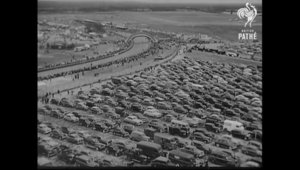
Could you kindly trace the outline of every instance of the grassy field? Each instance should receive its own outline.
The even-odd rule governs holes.
[[[43,14],[39,15],[39,19],[47,18],[56,21],[60,21],[64,23],[71,23],[70,19],[78,18],[83,19],[83,18],[88,19],[99,21],[111,21],[114,23],[127,23],[132,25],[145,26],[166,31],[178,32],[193,33],[201,33],[206,34],[210,36],[217,37],[231,41],[238,41],[238,33],[244,28],[243,26],[245,22],[238,19],[237,15],[233,14],[233,15],[221,13],[215,13],[179,11],[171,11],[169,12],[107,12],[89,13],[67,14]],[[256,31],[258,35],[258,39],[261,40],[262,26],[262,16],[257,16],[252,24],[252,28]]]

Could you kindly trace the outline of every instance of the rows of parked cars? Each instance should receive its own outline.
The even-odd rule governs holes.
[[[109,81],[99,87],[95,87],[87,91],[80,91],[73,100],[65,98],[59,100],[55,99],[50,100],[51,104],[37,109],[39,113],[46,114],[99,131],[137,142],[148,142],[152,149],[161,147],[164,154],[159,153],[154,156],[146,149],[136,148],[128,154],[132,154],[132,159],[140,163],[159,162],[165,162],[166,167],[171,163],[177,166],[203,165],[208,162],[225,166],[260,166],[262,132],[262,115],[261,68],[251,66],[201,61],[185,58],[162,65],[151,71],[144,71],[139,74],[119,77],[114,77]],[[83,113],[64,111],[58,107],[51,110],[51,105],[57,105],[76,109]],[[239,158],[232,153],[240,153],[256,160],[245,161],[238,163]],[[47,134],[49,130],[45,127],[41,127],[40,133]],[[187,161],[194,160],[199,163]]]

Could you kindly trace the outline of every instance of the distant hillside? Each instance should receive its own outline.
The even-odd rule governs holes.
[[[202,11],[206,12],[217,13],[226,11],[231,10],[235,11],[241,7],[241,5],[233,4],[224,5],[208,4],[161,4],[149,3],[127,2],[64,2],[42,1],[38,1],[38,12],[47,12],[52,13],[60,12],[60,13],[73,11],[84,12],[88,12],[111,11],[141,11],[141,9],[145,9],[152,11],[174,11],[183,10]],[[262,7],[257,5],[256,8],[260,11]]]

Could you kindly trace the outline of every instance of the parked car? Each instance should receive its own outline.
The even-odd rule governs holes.
[[[38,157],[38,167],[49,167],[53,166],[53,165],[50,159],[49,159],[45,157]]]
[[[77,156],[73,159],[75,159],[75,165],[82,167],[97,167],[98,165],[94,160],[92,157],[85,155],[80,155],[78,156]]]
[[[255,147],[253,146],[245,145],[247,146],[242,147],[241,152],[247,155],[253,156],[256,157],[260,157],[262,156],[262,152]]]
[[[138,103],[134,103],[131,105],[131,109],[136,112],[142,112],[143,110],[144,109],[142,105]]]
[[[119,128],[115,128],[111,130],[112,134],[116,136],[125,137],[129,137],[129,133]]]
[[[151,138],[149,139],[153,139],[154,138],[154,134],[155,134],[157,130],[153,128],[149,127],[147,128],[145,128],[144,131],[145,135],[149,137]]]
[[[250,140],[247,145],[256,147],[257,149],[261,151],[262,149],[262,144],[259,142],[252,140]]]
[[[231,141],[230,141],[226,139],[221,138],[217,139],[214,143],[214,145],[221,148],[230,149],[234,149],[234,147]]]
[[[67,136],[66,139],[68,142],[75,144],[83,144],[84,143],[83,138],[80,137],[76,134],[71,134]]]
[[[169,152],[169,158],[172,163],[175,164],[176,167],[198,167],[199,165],[197,163],[195,158],[193,154],[186,153],[179,150],[173,150]]]
[[[154,136],[153,141],[158,144],[161,145],[162,149],[172,150],[177,148],[177,138],[174,136],[170,135],[166,133],[155,133]]]
[[[151,142],[145,141],[141,141],[137,143],[137,148],[140,149],[141,149],[141,154],[145,155],[151,159],[157,158],[158,157],[162,154],[162,150],[161,145]]]
[[[134,125],[139,126],[143,124],[143,121],[139,119],[135,116],[127,116],[124,120],[124,122],[129,123]]]
[[[95,130],[100,131],[106,133],[108,132],[110,128],[105,125],[104,124],[104,123],[97,122],[97,124],[96,122],[94,126]]]
[[[79,118],[75,117],[73,114],[69,113],[70,114],[65,115],[63,119],[67,121],[69,121],[75,123],[79,121]]]
[[[170,107],[167,103],[163,102],[158,102],[156,106],[158,109],[163,109],[167,110],[171,109],[171,105]]]
[[[242,167],[260,167],[260,164],[256,162],[250,161],[248,161],[243,163],[239,166]]]
[[[158,156],[160,157],[158,157],[151,161],[151,167],[159,168],[160,167],[171,167],[176,165],[174,164],[166,157]]]
[[[52,98],[50,101],[51,105],[52,104],[58,105],[59,104],[59,100],[55,98]]]
[[[64,140],[66,137],[66,135],[58,130],[53,130],[50,135],[52,137],[57,139]]]
[[[95,162],[97,163],[99,167],[112,167],[113,163],[112,165],[112,161],[111,161],[106,158],[98,160]]]
[[[244,127],[242,123],[237,121],[227,120],[224,121],[223,130],[230,132],[233,130],[237,129],[240,130],[244,130]]]
[[[262,131],[260,130],[252,130],[254,131],[250,132],[250,135],[253,140],[256,140],[254,139],[259,140],[261,141],[262,139]]]
[[[84,140],[85,142],[86,147],[91,148],[89,149],[93,149],[99,151],[103,151],[106,147],[106,145],[102,143],[101,143],[96,139],[91,136],[89,137]]]
[[[176,120],[172,120],[170,125],[168,131],[171,135],[178,135],[182,137],[188,137],[190,134],[190,128],[188,123],[182,121]]]
[[[60,101],[59,105],[66,107],[73,107],[73,104],[66,98],[62,98]]]
[[[49,115],[50,111],[43,107],[38,107],[38,113],[47,115],[48,113]]]
[[[152,119],[148,125],[148,127],[155,129],[157,132],[168,132],[168,127],[166,123],[164,123],[157,119],[153,119],[153,121]]]
[[[147,109],[144,113],[144,115],[154,118],[161,118],[162,117],[162,113],[161,113],[156,109]]]
[[[199,149],[203,151],[204,151],[205,154],[207,154],[211,153],[211,150],[210,145],[206,144],[203,142],[196,140],[192,140],[191,145],[194,146]]]
[[[235,167],[235,160],[231,157],[229,156],[225,153],[221,151],[212,151],[212,152],[209,156],[208,161],[212,162],[212,163],[225,166],[234,167]]]
[[[145,132],[137,131],[133,131],[130,136],[130,139],[134,141],[140,142],[141,141],[149,141],[150,139],[151,138],[147,136],[143,133]]]
[[[203,158],[205,155],[204,151],[200,150],[195,146],[187,145],[189,146],[185,146],[185,147],[180,149],[180,151],[185,152],[191,154],[192,154],[197,158]]]
[[[39,126],[38,124],[38,132],[42,133],[43,134],[48,134],[52,131],[49,127],[44,124],[40,124]]]
[[[166,122],[170,122],[174,119],[175,121],[176,117],[170,114],[169,114],[165,116],[164,115],[164,119]]]
[[[86,111],[88,110],[88,107],[82,102],[78,103],[75,105],[75,108]]]
[[[236,137],[241,139],[248,140],[251,138],[251,135],[249,131],[244,130],[240,130],[234,129],[236,130],[232,130],[231,133],[233,137]]]
[[[213,138],[211,139],[215,138],[215,134],[207,131],[206,129],[202,128],[197,128],[192,132],[194,133],[199,132],[197,133],[201,133],[208,137]]]
[[[129,166],[131,166],[136,162],[140,164],[145,165],[149,163],[150,161],[149,157],[144,154],[143,155],[143,150],[139,148],[134,148],[130,149],[125,152],[127,159],[131,161],[128,165]]]
[[[221,132],[221,128],[216,126],[214,125],[216,124],[211,123],[207,123],[206,122],[205,127],[208,131],[216,132],[214,133],[220,133]]]
[[[201,133],[197,132],[196,132],[194,133],[190,136],[191,141],[192,140],[195,140],[202,141],[206,143],[210,143],[212,139],[209,137],[208,137]]]
[[[64,112],[62,112],[58,110],[52,110],[50,113],[50,115],[56,118],[62,118],[64,116]]]
[[[131,134],[135,127],[132,125],[126,124],[124,125],[123,126],[123,130],[129,134]]]

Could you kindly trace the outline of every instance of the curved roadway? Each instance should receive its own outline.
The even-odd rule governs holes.
[[[54,69],[55,70],[51,70],[40,72],[38,73],[38,77],[42,77],[46,76],[50,74],[54,74],[64,72],[70,71],[86,67],[90,67],[92,63],[92,65],[98,65],[104,63],[105,63],[119,59],[125,58],[142,52],[150,48],[150,43],[140,43],[136,40],[140,38],[140,42],[141,41],[141,37],[138,37],[134,39],[134,43],[132,48],[129,50],[125,52],[118,55],[115,55],[111,57],[94,61],[95,62],[90,62],[67,67]]]

